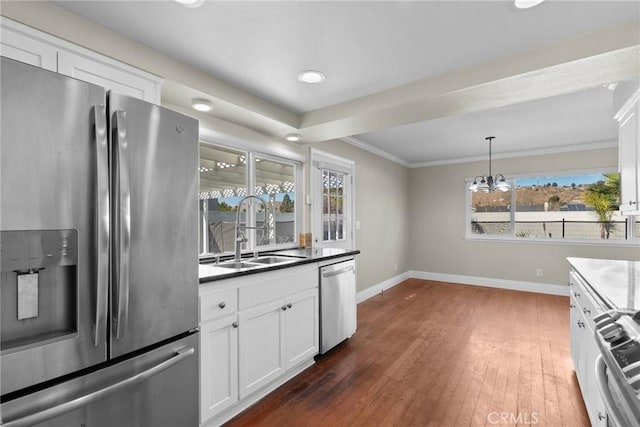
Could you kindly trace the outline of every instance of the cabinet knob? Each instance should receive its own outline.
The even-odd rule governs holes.
[[[582,295],[580,293],[576,292],[574,293],[575,297],[579,297]]]
[[[606,415],[603,415],[602,412],[599,411],[597,417],[598,415],[598,419],[601,420],[601,421],[606,419]]]
[[[638,202],[636,201],[629,201],[629,205],[631,206],[633,205],[637,205]]]
[[[287,306],[287,308],[292,308],[292,303],[288,303]]]
[[[237,321],[234,321],[232,324],[233,328],[238,328],[239,324]]]
[[[584,322],[583,322],[579,320],[578,320],[577,324],[579,328],[583,328],[585,326]]]
[[[281,307],[283,311],[286,311],[288,307],[286,306],[288,305],[285,305]]]
[[[573,286],[574,284],[572,282],[568,282],[568,286]]]
[[[218,304],[219,308],[224,309],[226,307],[226,303],[223,301]]]
[[[569,307],[571,308],[569,309],[574,309],[576,306],[572,304],[571,303]]]
[[[583,309],[583,313],[585,314],[589,314],[591,313],[590,309],[584,308]]]

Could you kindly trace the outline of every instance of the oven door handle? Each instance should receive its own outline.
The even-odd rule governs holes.
[[[596,381],[608,416],[615,426],[621,426],[625,425],[621,423],[619,414],[617,412],[617,407],[614,402],[608,386],[608,382],[606,370],[607,366],[601,354],[599,354],[596,359],[595,364]]]
[[[187,347],[177,351],[168,359],[144,371],[118,382],[75,399],[47,409],[2,424],[2,427],[25,427],[34,425],[61,415],[67,412],[75,410],[123,389],[140,383],[182,361],[195,353],[194,347]]]

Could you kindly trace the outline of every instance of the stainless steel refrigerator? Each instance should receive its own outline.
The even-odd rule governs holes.
[[[198,121],[140,100],[105,91],[100,87],[1,57],[0,222],[0,363],[1,417],[3,424],[50,426],[198,426],[198,256],[197,251]]]

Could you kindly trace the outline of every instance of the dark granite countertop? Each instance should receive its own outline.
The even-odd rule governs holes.
[[[577,258],[566,258],[570,264],[578,273],[582,278],[603,301],[607,305],[613,309],[621,309],[640,310],[640,262],[634,261],[611,260],[601,259]]]
[[[214,260],[201,260],[199,267],[199,282],[202,283],[220,280],[235,277],[254,274],[302,265],[336,258],[340,258],[359,254],[360,250],[349,250],[333,248],[300,248],[275,251],[268,251],[259,255],[265,255],[269,254],[296,257],[304,257],[302,258],[293,258],[295,261],[252,269],[238,269],[226,268],[216,265]]]

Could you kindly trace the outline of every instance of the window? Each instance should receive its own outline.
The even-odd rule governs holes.
[[[318,247],[352,249],[355,244],[354,230],[358,224],[354,217],[354,203],[355,195],[354,191],[355,163],[351,160],[315,149],[311,149],[310,187],[313,201],[311,212],[311,230],[313,237],[313,246]]]
[[[300,213],[296,208],[296,189],[299,171],[299,163],[248,151],[244,151],[201,143],[200,148],[200,206],[199,239],[201,256],[233,252],[235,248],[235,228],[237,215],[241,224],[258,228],[245,230],[247,242],[242,243],[241,250],[247,250],[297,246],[297,226]],[[251,199],[244,202],[238,213],[240,203],[247,195],[254,195],[265,201],[267,207]]]
[[[269,223],[270,235],[257,240],[257,245],[296,243],[296,234],[295,219],[296,215],[295,194],[295,164],[259,157],[255,158],[255,173],[256,179],[255,194],[270,203],[274,211],[266,217]],[[258,218],[256,226],[263,226],[265,219],[263,213],[262,218]]]
[[[346,223],[345,219],[344,200],[345,196],[344,191],[344,186],[346,174],[331,170],[321,169],[323,190],[322,199],[322,213],[323,235],[323,242],[333,242],[345,240],[345,229]]]
[[[618,213],[619,193],[619,175],[615,172],[606,172],[570,174],[554,174],[539,176],[517,177],[510,181],[512,188],[509,192],[475,193],[469,192],[468,200],[469,204],[468,236],[477,237],[502,237],[522,239],[556,239],[624,241],[638,238],[638,220]]]

